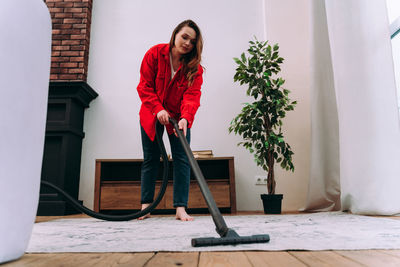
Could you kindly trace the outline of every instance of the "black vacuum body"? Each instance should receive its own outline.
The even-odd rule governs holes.
[[[180,131],[176,120],[170,118],[170,121],[173,125],[175,130],[187,156],[192,170],[198,183],[213,220],[216,227],[216,230],[220,237],[213,237],[195,238],[190,241],[193,247],[224,245],[231,245],[255,243],[264,243],[269,242],[270,238],[268,234],[245,236],[240,236],[232,229],[227,227],[224,219],[221,214],[209,189],[198,164],[194,157],[189,145],[181,130]],[[125,221],[135,219],[144,215],[152,211],[160,202],[165,192],[168,181],[168,159],[162,137],[159,132],[156,132],[156,139],[159,146],[164,168],[163,175],[163,181],[159,192],[155,200],[150,206],[143,210],[133,214],[123,215],[111,215],[99,213],[93,211],[80,204],[79,202],[70,196],[64,191],[56,186],[46,181],[41,181],[41,184],[51,188],[59,193],[78,210],[92,217],[103,220],[114,221]]]

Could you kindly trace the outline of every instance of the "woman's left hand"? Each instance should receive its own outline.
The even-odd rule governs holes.
[[[187,129],[187,125],[188,123],[186,119],[182,118],[183,119],[179,120],[178,125],[179,129],[183,131],[184,136],[186,137]],[[177,134],[174,128],[174,132],[177,137],[179,136]]]

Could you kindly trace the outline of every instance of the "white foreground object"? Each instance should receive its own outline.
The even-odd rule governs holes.
[[[1,0],[0,5],[0,91],[1,95],[0,100],[0,263],[17,259],[22,256],[27,248],[35,218],[39,197],[42,160],[43,156],[51,55],[51,20],[47,6],[42,0]]]

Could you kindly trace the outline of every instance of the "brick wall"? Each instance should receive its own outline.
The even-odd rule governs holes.
[[[91,20],[92,0],[45,0],[51,14],[53,30],[52,31],[52,59],[50,81],[87,81],[88,62],[89,54],[90,32]]]

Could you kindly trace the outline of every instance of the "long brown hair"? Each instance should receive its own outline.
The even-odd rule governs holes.
[[[196,33],[196,42],[192,50],[188,53],[182,56],[180,60],[182,61],[183,65],[183,70],[189,83],[189,87],[192,84],[194,76],[198,72],[198,67],[201,61],[201,57],[203,46],[203,41],[200,29],[195,22],[189,19],[184,21],[177,25],[173,32],[169,43],[170,47],[170,52],[175,44],[175,39],[176,35],[183,27],[187,26],[193,29]]]

